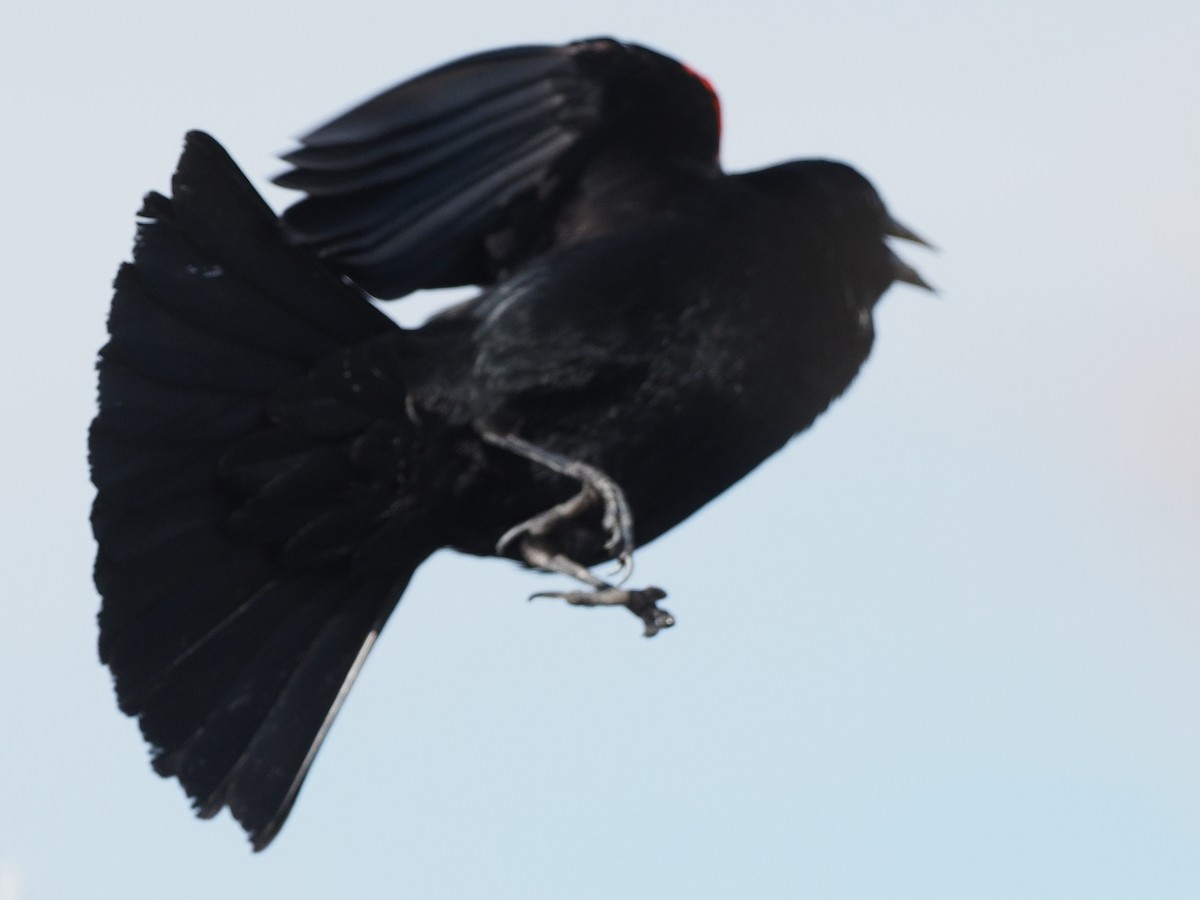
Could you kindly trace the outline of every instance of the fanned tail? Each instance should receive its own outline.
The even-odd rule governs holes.
[[[379,456],[378,447],[403,448],[416,439],[403,415],[404,385],[385,380],[373,385],[372,403],[401,412],[394,422],[313,387],[313,376],[350,349],[388,341],[399,330],[357,291],[283,239],[277,219],[212,137],[190,133],[168,198],[152,193],[145,200],[133,261],[116,278],[109,342],[99,357],[100,410],[90,433],[92,476],[98,490],[92,521],[99,547],[95,575],[101,595],[100,656],[113,672],[121,709],[138,717],[160,775],[177,777],[205,817],[228,805],[260,850],[277,834],[339,707],[376,637],[419,563],[436,547],[412,502],[411,517],[398,516],[394,459]]]

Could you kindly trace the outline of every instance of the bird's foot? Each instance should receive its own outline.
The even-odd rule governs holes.
[[[559,592],[537,592],[528,599],[549,598],[561,599],[572,605],[592,607],[599,606],[624,606],[644,622],[644,636],[652,637],[660,631],[675,625],[675,618],[668,612],[658,607],[656,602],[668,596],[661,588],[627,589],[609,585],[605,585],[590,591],[582,590]]]
[[[577,460],[570,459],[540,448],[512,435],[499,435],[484,431],[481,435],[486,441],[576,480],[581,484],[581,491],[569,499],[511,528],[503,534],[497,543],[496,554],[503,555],[522,538],[543,538],[561,523],[576,517],[600,502],[603,507],[602,523],[607,536],[604,547],[612,553],[617,565],[612,573],[620,585],[632,574],[634,546],[633,515],[623,491],[615,481],[598,468]]]

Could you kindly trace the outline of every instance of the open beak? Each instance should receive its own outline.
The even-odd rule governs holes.
[[[884,233],[887,235],[916,243],[929,249],[936,251],[936,247],[928,241],[918,235],[906,226],[894,219],[890,217],[888,226]]]
[[[891,253],[894,279],[937,294],[936,289],[923,279],[918,272],[894,253]],[[932,244],[918,235],[906,226],[891,217],[885,231],[885,235],[909,241],[920,245],[932,250],[937,250]]]

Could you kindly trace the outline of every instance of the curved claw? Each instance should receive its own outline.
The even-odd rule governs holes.
[[[496,556],[504,556],[509,549],[516,541],[520,537],[526,534],[528,530],[525,523],[521,523],[507,530],[498,540],[495,549]]]
[[[602,523],[609,536],[604,546],[607,551],[614,552],[617,565],[609,574],[615,577],[618,584],[623,584],[633,574],[633,552],[635,548],[632,512],[622,491],[612,482],[600,486],[598,491],[604,507]]]
[[[632,512],[622,491],[612,481],[591,486],[599,492],[604,509],[602,523],[609,536],[605,544],[606,550],[619,551],[620,555],[631,553],[634,547]]]
[[[627,582],[634,572],[634,557],[631,549],[625,549],[615,557],[616,563],[615,567],[609,571],[609,575],[616,585],[620,586]]]

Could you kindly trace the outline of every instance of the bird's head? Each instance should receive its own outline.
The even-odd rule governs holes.
[[[854,168],[834,160],[813,159],[789,162],[746,175],[754,185],[769,192],[789,210],[796,221],[815,238],[812,245],[823,248],[832,263],[856,280],[867,281],[875,299],[893,283],[899,281],[933,292],[934,288],[888,246],[886,238],[898,238],[933,249],[932,245],[893,217],[870,182]]]

